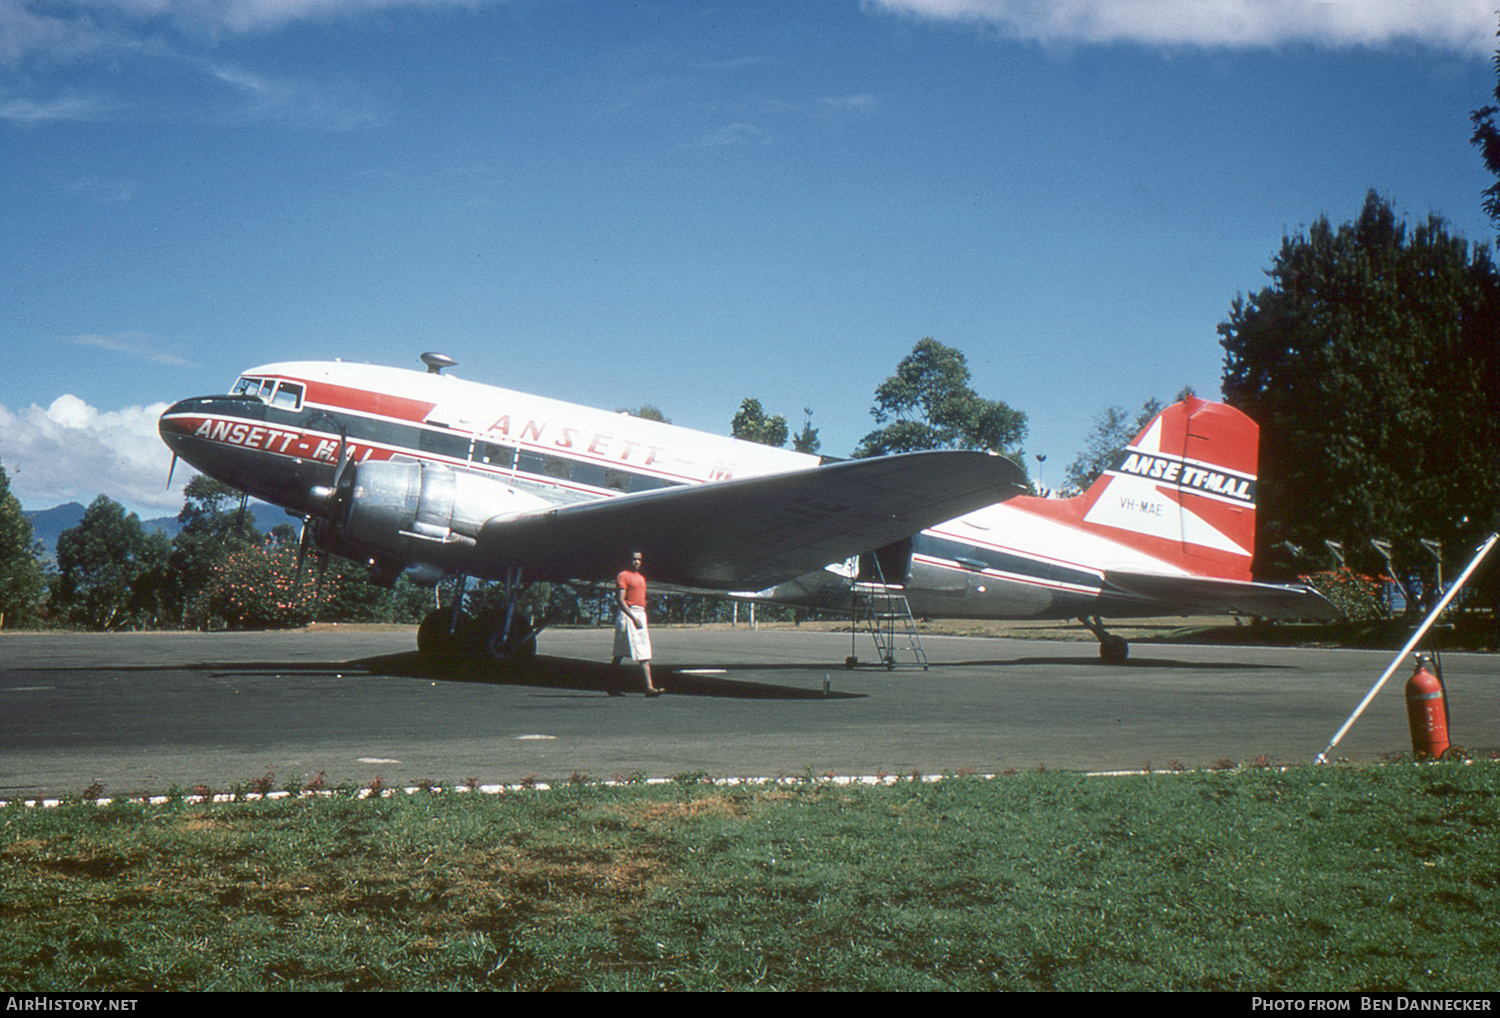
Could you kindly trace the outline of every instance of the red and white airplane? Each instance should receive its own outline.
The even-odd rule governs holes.
[[[1026,497],[1024,471],[1002,456],[966,451],[930,452],[839,462],[475,383],[442,372],[453,360],[429,352],[427,373],[337,361],[273,363],[244,372],[228,394],[180,400],[163,414],[158,430],[174,454],[211,476],[305,518],[304,541],[320,551],[370,563],[373,574],[393,579],[402,569],[425,583],[450,575],[505,581],[505,605],[481,640],[497,658],[530,651],[541,622],[517,619],[513,606],[526,584],[545,581],[596,583],[614,576],[629,545],[645,550],[652,584],[792,604],[848,608],[852,583],[879,569],[883,582],[901,586],[915,612],[947,617],[1081,618],[1097,632],[1106,658],[1123,658],[1124,642],[1103,632],[1100,618],[1232,610],[1273,617],[1330,617],[1334,609],[1310,590],[1250,582],[1257,428],[1229,407],[1193,400],[1166,409],[1090,492],[1069,501]],[[423,651],[445,654],[476,641],[459,599],[425,619],[417,639]]]

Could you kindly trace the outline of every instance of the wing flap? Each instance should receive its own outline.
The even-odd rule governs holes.
[[[1023,470],[1007,459],[983,452],[946,451],[915,453],[834,463],[806,470],[623,496],[486,522],[477,539],[478,574],[499,575],[506,566],[521,566],[530,579],[598,579],[615,575],[626,547],[639,547],[645,554],[645,570],[654,582],[719,590],[763,588],[917,533],[926,527],[1022,493],[1026,482]]]
[[[1180,606],[1185,611],[1241,614],[1265,618],[1330,621],[1342,618],[1342,613],[1320,593],[1308,587],[1188,576],[1177,576],[1117,570],[1105,570],[1105,583],[1128,593]]]

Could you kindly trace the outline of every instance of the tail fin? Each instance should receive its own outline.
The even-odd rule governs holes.
[[[1079,500],[1084,526],[1098,528],[1113,540],[1196,575],[1249,580],[1254,548],[1258,426],[1244,414],[1226,405],[1191,397],[1166,408],[1152,420]]]

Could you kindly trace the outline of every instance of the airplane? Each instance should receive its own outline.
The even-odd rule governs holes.
[[[1065,500],[1024,495],[993,503],[846,562],[769,589],[734,592],[739,599],[848,611],[861,587],[900,591],[914,616],[991,619],[1077,619],[1099,639],[1101,658],[1115,664],[1128,658],[1128,642],[1104,629],[1104,619],[1196,614],[1238,614],[1264,618],[1330,620],[1342,614],[1319,593],[1305,586],[1258,583],[1252,579],[1259,428],[1246,415],[1227,405],[1189,397],[1160,411],[1084,493]]]
[[[253,497],[282,507],[304,521],[299,561],[312,550],[325,565],[330,553],[369,564],[372,579],[391,582],[402,572],[427,585],[453,575],[460,581],[451,609],[433,609],[418,627],[418,650],[432,658],[451,658],[479,646],[500,661],[529,656],[547,619],[523,618],[516,606],[529,586],[542,581],[583,586],[613,579],[629,546],[646,550],[647,573],[656,588],[714,592],[773,586],[1026,490],[1024,470],[1006,458],[982,451],[937,451],[825,464],[819,457],[468,381],[448,372],[454,359],[432,351],[421,356],[426,372],[339,361],[276,362],[244,371],[227,393],[180,400],[161,414],[158,433],[177,458]],[[471,620],[463,610],[463,584],[469,577],[504,582],[500,606],[491,619]]]
[[[468,381],[444,372],[453,358],[425,352],[426,372],[338,361],[283,362],[246,370],[226,394],[183,399],[163,412],[158,431],[177,459],[304,520],[303,549],[367,562],[373,578],[391,581],[403,570],[420,583],[459,577],[452,608],[432,610],[418,629],[418,649],[432,658],[451,658],[477,645],[500,661],[534,653],[536,635],[548,620],[518,617],[517,603],[533,582],[587,585],[613,578],[627,546],[644,548],[654,586],[848,611],[852,592],[873,579],[902,591],[916,613],[943,617],[1078,618],[1098,637],[1106,661],[1124,660],[1128,646],[1103,628],[1102,619],[1233,610],[1264,617],[1329,618],[1338,613],[1313,590],[1251,581],[1258,428],[1230,407],[1191,398],[1164,410],[1089,491],[1073,500],[1028,497],[1024,470],[1006,458],[981,451],[922,452],[839,462]],[[504,582],[501,606],[490,620],[470,620],[463,611],[463,581],[470,577]]]

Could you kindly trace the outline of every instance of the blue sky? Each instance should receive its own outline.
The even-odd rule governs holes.
[[[277,359],[334,357],[416,367],[423,349],[450,353],[465,377],[609,409],[654,402],[676,423],[722,433],[747,395],[798,427],[809,406],[826,454],[846,456],[870,427],[873,390],[928,335],[967,354],[976,390],[1028,414],[1027,465],[1057,483],[1104,406],[1217,392],[1222,359],[1216,330],[1237,294],[1258,289],[1282,238],[1322,215],[1350,221],[1373,186],[1412,220],[1435,211],[1472,242],[1493,239],[1479,193],[1492,182],[1469,141],[1469,113],[1493,98],[1496,17],[1486,0],[1216,0],[859,0],[625,3],[620,0],[0,0],[0,352],[0,459],[27,509],[106,493],[148,516],[177,510],[182,495],[164,490],[168,455],[153,431],[162,403],[226,388],[242,368]]]

